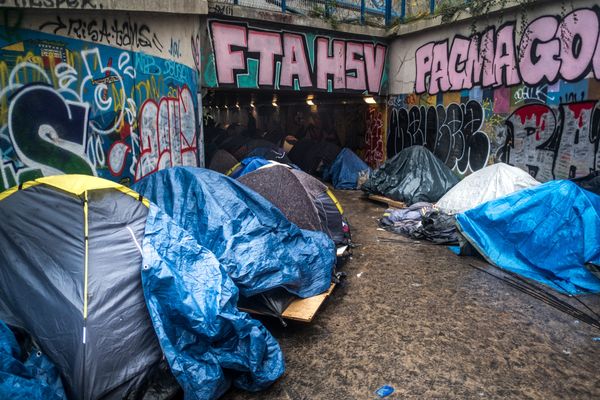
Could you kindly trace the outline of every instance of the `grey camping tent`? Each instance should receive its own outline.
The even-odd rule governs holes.
[[[141,254],[132,240],[142,241],[148,209],[133,191],[108,181],[91,177],[52,177],[43,179],[46,183],[29,187],[30,182],[20,190],[3,192],[0,196],[0,239],[3,245],[0,251],[0,318],[10,324],[27,330],[39,343],[45,353],[54,361],[61,372],[68,397],[75,399],[120,399],[138,388],[163,357],[145,302],[140,279]],[[81,188],[85,188],[85,198],[80,198]]]
[[[346,224],[343,219],[343,209],[331,191],[322,183],[313,177],[302,171],[279,164],[271,164],[242,176],[237,180],[255,191],[275,205],[291,222],[303,229],[322,231],[328,234],[337,245],[345,244],[348,235],[344,232]]]

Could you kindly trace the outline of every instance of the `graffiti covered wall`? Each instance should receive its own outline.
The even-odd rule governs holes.
[[[0,190],[39,176],[61,173],[76,173],[91,174],[126,183],[132,183],[159,169],[174,165],[198,165],[197,101],[198,78],[189,41],[192,35],[189,31],[178,32],[152,21],[143,21],[126,14],[98,17],[61,14],[57,15],[45,14],[22,18],[22,26],[0,26]]]
[[[247,23],[219,20],[209,20],[207,24],[208,40],[204,48],[202,84],[207,87],[281,90],[364,93],[379,94],[386,86],[387,75],[386,66],[387,45],[380,41],[370,40],[364,37],[344,36],[340,33],[307,31],[286,30],[251,25]]]
[[[391,47],[390,72],[390,92],[395,94],[388,101],[388,158],[410,145],[425,145],[457,173],[463,175],[478,170],[491,163],[502,161],[522,168],[541,181],[582,176],[600,168],[600,40],[600,9],[591,2],[578,1],[566,8],[547,4],[528,11],[526,21],[521,15],[504,16],[501,25],[472,29],[464,23],[416,35],[407,40],[398,40]]]

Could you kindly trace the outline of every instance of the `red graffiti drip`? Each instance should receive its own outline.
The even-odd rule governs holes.
[[[541,124],[541,126],[539,130],[536,130],[536,140],[538,141],[541,139],[540,134],[540,132],[544,131],[546,126],[546,118],[543,118]]]
[[[579,128],[583,128],[584,122],[583,111],[588,111],[593,109],[595,102],[581,102],[577,103],[569,104],[567,106],[571,112],[573,112],[575,119],[577,119]]]
[[[542,120],[542,116],[550,111],[548,107],[544,105],[540,105],[534,104],[536,105],[530,105],[519,109],[514,113],[519,116],[523,125],[529,120],[535,116],[535,126],[539,126]]]

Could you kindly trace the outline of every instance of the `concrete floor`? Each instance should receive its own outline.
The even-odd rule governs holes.
[[[286,374],[267,391],[253,394],[231,389],[223,399],[311,399],[376,399],[375,390],[386,383],[397,390],[387,399],[600,399],[600,342],[593,339],[600,336],[599,331],[470,267],[469,263],[482,263],[470,258],[457,257],[444,247],[426,244],[378,242],[378,238],[407,239],[377,229],[377,220],[385,208],[358,198],[361,192],[341,191],[336,194],[343,205],[352,228],[354,242],[360,245],[344,269],[348,276],[346,281],[338,287],[310,325],[292,324],[284,329],[274,320],[263,320],[279,341],[286,358]],[[596,310],[600,310],[600,295],[583,299]]]

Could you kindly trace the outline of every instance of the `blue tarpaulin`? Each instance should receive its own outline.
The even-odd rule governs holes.
[[[511,195],[488,202],[458,215],[457,220],[459,229],[471,244],[490,262],[500,267],[545,284],[559,291],[574,294],[589,292],[600,293],[600,281],[585,268],[586,264],[600,265],[600,196],[594,194],[581,188],[572,182],[562,180],[549,182],[539,186],[522,190]]]
[[[213,254],[194,240],[189,233],[180,227],[166,214],[151,204],[147,219],[142,247],[143,259],[142,284],[147,306],[162,349],[174,375],[184,390],[186,400],[191,399],[198,400],[218,398],[228,389],[232,381],[235,387],[251,391],[263,390],[284,373],[284,361],[279,345],[262,324],[237,309],[238,291],[234,284]]]
[[[265,159],[262,157],[247,157],[240,162],[240,166],[231,173],[227,175],[231,177],[231,178],[236,179],[239,177],[251,172],[271,163],[270,161]]]
[[[24,361],[21,356],[21,349],[13,333],[4,322],[0,321],[0,398],[16,400],[67,400],[58,370],[50,360],[40,351],[32,351]]]
[[[323,179],[327,181],[331,181],[335,189],[357,189],[359,174],[363,171],[370,171],[369,166],[348,148],[344,148],[338,155],[330,167],[324,171]]]
[[[300,297],[310,297],[324,292],[329,288],[335,261],[335,244],[325,233],[302,230],[287,220],[275,206],[250,189],[230,178],[216,172],[200,168],[176,167],[154,173],[134,185],[134,190],[153,201],[191,234],[198,243],[213,252],[239,289],[241,294],[247,297],[280,287]]]

